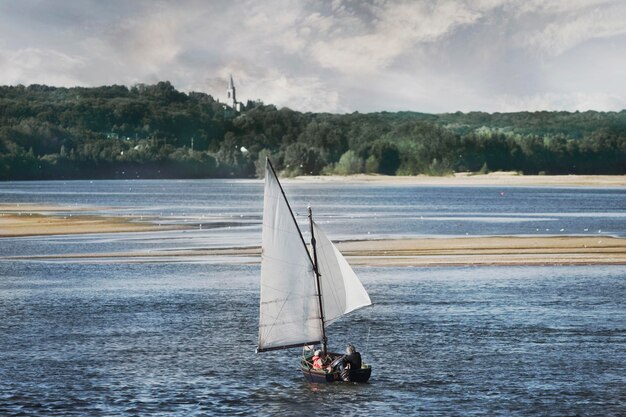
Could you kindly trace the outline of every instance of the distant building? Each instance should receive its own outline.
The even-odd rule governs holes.
[[[241,111],[242,105],[242,103],[237,101],[236,96],[236,90],[232,76],[233,75],[230,75],[229,86],[228,84],[227,94],[229,103],[232,107],[233,109],[237,111]]]

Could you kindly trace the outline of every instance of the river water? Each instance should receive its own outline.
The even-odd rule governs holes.
[[[192,229],[183,231],[0,239],[0,415],[178,415],[299,415],[305,413],[351,415],[626,416],[626,270],[623,266],[416,268],[356,268],[374,304],[340,319],[328,329],[331,347],[339,350],[352,341],[374,370],[369,384],[308,385],[297,371],[299,349],[256,354],[259,266],[217,258],[158,260],[136,263],[121,257],[107,260],[16,260],[10,256],[243,246],[259,245],[262,185],[255,181],[78,181],[0,183],[0,202],[90,206],[89,213],[150,217],[155,222],[188,224]],[[310,202],[331,238],[502,235],[625,235],[626,189],[445,187],[315,184],[286,183],[286,191],[299,214]]]

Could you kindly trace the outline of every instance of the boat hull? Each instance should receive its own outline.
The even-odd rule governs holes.
[[[308,382],[317,383],[348,382],[352,382],[363,383],[368,382],[371,375],[371,366],[367,365],[359,369],[352,369],[348,371],[348,381],[343,380],[340,370],[335,370],[332,372],[327,372],[323,370],[314,369],[309,366],[305,360],[300,361],[300,368],[304,377]]]

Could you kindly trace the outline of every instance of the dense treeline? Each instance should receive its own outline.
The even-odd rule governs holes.
[[[441,175],[461,171],[515,170],[528,174],[626,174],[626,112],[584,112],[456,113],[436,115],[410,112],[336,115],[315,113],[302,113],[257,102],[248,102],[240,114],[204,93],[181,93],[166,81],[155,85],[111,86],[92,88],[58,88],[41,85],[0,87],[0,179],[143,178],[252,177],[261,173],[265,156],[270,155],[276,167],[287,175],[372,173],[412,175],[417,174]]]

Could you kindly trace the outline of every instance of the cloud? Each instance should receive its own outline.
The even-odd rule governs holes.
[[[554,55],[559,55],[589,40],[615,37],[626,33],[626,3],[621,3],[609,4],[602,8],[592,6],[588,4],[585,6],[575,3],[568,8],[561,8],[558,15],[553,15],[551,21],[542,29],[535,32],[524,41],[529,48],[536,48],[547,54]]]
[[[289,106],[298,109],[316,109],[315,112],[326,112],[347,111],[347,109],[341,109],[339,101],[339,92],[326,85],[323,81],[316,77],[304,78],[300,78],[290,77],[276,73],[273,73],[260,80],[255,80],[251,83],[244,86],[249,90],[249,94],[256,95],[264,93],[264,101],[268,103],[290,103]]]
[[[620,107],[623,103],[623,98],[616,94],[600,93],[571,92],[573,93],[548,93],[529,96],[502,96],[498,98],[498,107],[504,112],[531,111],[555,110],[574,111],[578,110],[583,111],[589,110],[604,111],[610,111]]]
[[[85,61],[80,57],[71,56],[57,51],[45,50],[37,48],[26,48],[15,51],[7,50],[0,50],[0,78],[4,84],[26,84],[37,83],[55,85],[71,85],[76,84],[76,80],[73,74],[85,66]]]
[[[385,3],[383,7],[377,7],[370,9],[373,13],[372,25],[353,25],[362,33],[346,36],[340,33],[329,39],[316,42],[312,48],[312,53],[321,66],[347,73],[363,72],[372,73],[385,69],[393,63],[395,59],[411,51],[423,43],[436,41],[454,31],[458,26],[473,23],[481,14],[473,10],[464,3],[455,1],[441,1],[431,4],[424,2],[403,1]]]
[[[287,53],[293,54],[301,50],[306,45],[306,41],[298,32],[300,13],[297,8],[271,10],[267,8],[267,4],[260,4],[253,7],[244,18],[242,24],[242,32],[253,34],[256,39],[255,45],[259,42],[266,46],[277,46],[283,49]],[[263,37],[258,37],[260,33]]]
[[[587,108],[591,104],[607,110],[626,107],[626,84],[622,78],[626,49],[626,4],[621,0],[499,0],[336,0],[321,2],[306,0],[242,0],[205,2],[200,0],[72,1],[50,4],[34,0],[0,3],[0,84],[43,83],[65,86],[148,83],[167,79],[183,91],[203,91],[224,100],[228,74],[234,74],[240,100],[255,99],[298,110],[340,112],[386,110],[416,110],[430,112],[535,108]]]
[[[124,21],[116,30],[110,41],[115,47],[115,52],[132,65],[141,65],[143,71],[153,72],[164,66],[173,62],[183,47],[178,40],[178,32],[183,29],[181,19],[171,16],[169,9],[167,13],[158,13],[139,19],[135,18]]]
[[[509,5],[513,8],[518,10],[519,13],[523,14],[527,13],[556,16],[574,12],[582,12],[598,8],[619,4],[620,0],[553,0],[549,1],[541,0],[518,0],[505,2],[504,5]]]

